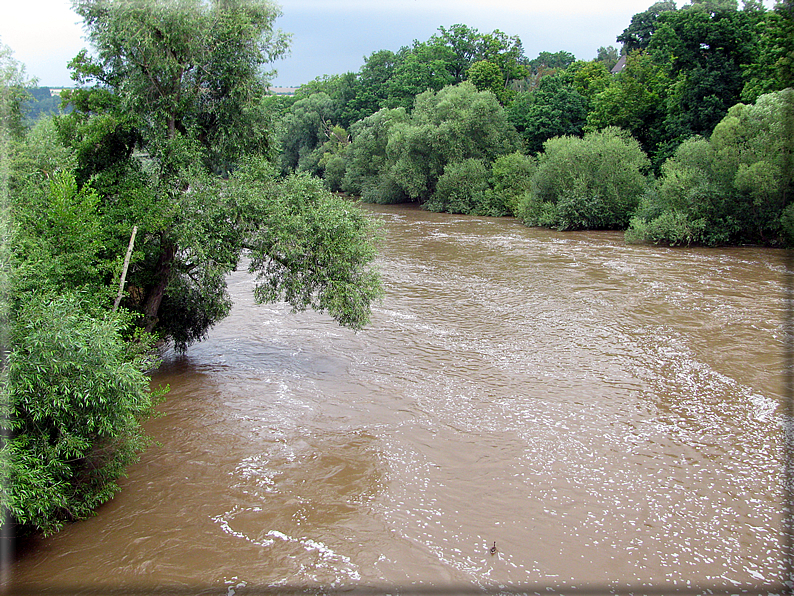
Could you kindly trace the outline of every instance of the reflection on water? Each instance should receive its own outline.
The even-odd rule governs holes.
[[[169,354],[152,382],[173,387],[159,417],[146,426],[158,443],[130,471],[119,496],[92,518],[38,544],[15,565],[15,587],[70,586],[202,587],[212,594],[244,593],[277,586],[380,587],[452,586],[463,588],[588,586],[729,589],[735,586],[773,587],[782,575],[781,407],[784,359],[782,253],[749,248],[711,250],[629,246],[615,233],[565,233],[525,228],[514,221],[432,214],[401,207],[372,207],[387,231],[380,259],[387,293],[368,330],[356,335],[313,313],[290,314],[284,305],[253,306],[250,277],[239,271],[228,280],[236,306],[231,316],[184,356]]]

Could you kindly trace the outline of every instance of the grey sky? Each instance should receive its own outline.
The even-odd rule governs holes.
[[[534,58],[542,51],[569,51],[580,59],[592,59],[600,46],[617,45],[615,39],[630,22],[631,16],[648,8],[656,0],[614,0],[604,3],[585,0],[281,0],[283,16],[276,21],[276,27],[293,34],[290,56],[274,64],[279,73],[272,83],[282,86],[297,85],[319,76],[359,70],[366,56],[380,49],[396,50],[416,39],[424,42],[440,27],[461,23],[485,32],[498,29],[509,35],[519,35],[528,58]],[[4,7],[0,24],[0,42],[10,46],[16,59],[26,65],[27,75],[38,77],[40,85],[56,87],[71,85],[67,64],[86,45],[78,16],[71,10],[69,0],[26,0]],[[771,6],[774,0],[766,0],[764,4]]]

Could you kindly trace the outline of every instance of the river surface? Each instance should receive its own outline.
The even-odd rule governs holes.
[[[784,351],[785,339],[784,252],[757,248],[685,249],[625,245],[621,234],[606,232],[563,233],[525,227],[513,220],[455,216],[398,206],[366,208],[384,222],[380,264],[387,292],[368,329],[356,334],[313,312],[292,314],[286,305],[253,305],[251,278],[244,270],[229,276],[234,311],[184,356],[168,352],[152,383],[172,387],[158,417],[145,424],[156,442],[121,482],[122,491],[94,516],[26,549],[13,567],[12,592],[62,587],[153,589],[165,587],[219,595],[269,592],[274,587],[376,588],[396,594],[431,586],[458,592],[481,588],[584,593],[588,587],[614,591],[641,586],[696,592],[750,585],[765,593],[782,578]]]

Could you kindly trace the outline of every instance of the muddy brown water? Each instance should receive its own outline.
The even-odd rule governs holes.
[[[783,252],[756,248],[686,249],[625,245],[621,234],[604,232],[562,233],[524,227],[515,221],[436,214],[399,206],[367,208],[384,223],[381,265],[387,293],[366,331],[356,334],[315,313],[291,314],[285,305],[253,305],[251,277],[241,271],[228,279],[235,306],[232,314],[182,357],[168,352],[152,383],[171,386],[161,417],[147,422],[148,433],[160,444],[149,449],[121,482],[122,491],[95,516],[36,544],[13,565],[10,592],[58,587],[176,587],[222,595],[282,586],[381,587],[395,593],[421,586],[470,588],[590,586],[723,587],[776,584],[784,571],[781,551],[785,317]]]

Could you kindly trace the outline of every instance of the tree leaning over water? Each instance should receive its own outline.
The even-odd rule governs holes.
[[[154,339],[171,339],[178,351],[199,340],[231,309],[224,276],[237,267],[244,253],[257,281],[254,294],[257,301],[287,300],[297,311],[310,307],[327,312],[340,323],[357,330],[368,322],[370,304],[380,293],[380,280],[371,264],[375,254],[372,222],[351,204],[335,197],[309,176],[278,177],[271,163],[271,132],[263,101],[267,89],[262,67],[286,50],[287,37],[271,28],[278,11],[265,0],[171,1],[151,0],[77,0],[74,7],[83,17],[96,54],[81,53],[72,63],[77,81],[86,84],[69,97],[76,109],[3,144],[12,155],[2,171],[10,217],[0,239],[0,281],[0,322],[8,322],[8,345],[0,371],[0,527],[52,533],[68,521],[84,518],[119,489],[115,481],[147,444],[139,422],[151,413],[154,396],[145,371],[158,363],[150,350]],[[121,308],[114,307],[122,266],[134,225],[138,229]]]
[[[248,250],[260,283],[257,298],[286,299],[298,310],[311,306],[356,329],[367,323],[370,303],[379,293],[378,275],[368,266],[374,257],[371,224],[348,204],[324,195],[315,184],[302,176],[282,184],[263,163],[273,152],[272,133],[262,104],[268,90],[264,67],[287,52],[289,37],[272,26],[280,11],[267,0],[75,0],[74,8],[82,17],[96,56],[83,51],[71,63],[76,81],[93,86],[73,92],[75,112],[60,119],[61,134],[78,151],[80,181],[89,181],[105,199],[102,210],[110,226],[117,226],[111,249],[122,253],[133,224],[141,231],[129,275],[127,307],[143,314],[146,330],[173,338],[178,349],[203,338],[210,326],[228,313],[230,305],[223,278]]]

